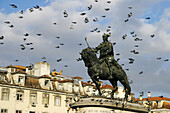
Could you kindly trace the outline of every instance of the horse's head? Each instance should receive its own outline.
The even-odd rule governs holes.
[[[92,65],[92,62],[94,62],[98,61],[98,59],[96,55],[93,50],[94,49],[88,48],[84,48],[86,49],[83,49],[81,53],[80,53],[83,61],[85,62],[85,66],[88,67]]]

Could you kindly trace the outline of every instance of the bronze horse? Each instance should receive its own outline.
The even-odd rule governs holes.
[[[100,62],[95,53],[90,47],[87,48],[82,50],[81,54],[80,52],[83,62],[84,60],[85,65],[88,69],[88,73],[91,78],[95,84],[99,92],[100,97],[102,94],[100,90],[100,85],[101,85],[99,81],[99,79],[104,80],[110,80],[108,81],[112,84],[113,88],[111,95],[112,100],[114,98],[114,94],[117,89],[118,89],[117,85],[117,81],[121,81],[119,82],[124,86],[125,92],[125,99],[127,100],[129,94],[130,96],[131,88],[128,81],[127,76],[123,69],[118,69],[115,65],[114,68],[111,68],[112,72],[110,72],[110,71],[106,63],[107,62]]]

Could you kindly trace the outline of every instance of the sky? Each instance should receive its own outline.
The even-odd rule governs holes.
[[[124,64],[122,67],[128,75],[129,81],[134,81],[131,85],[132,93],[135,93],[135,97],[138,97],[143,90],[144,94],[144,97],[147,97],[147,92],[150,91],[152,96],[160,96],[162,95],[170,98],[170,68],[170,11],[170,0],[96,0],[71,0],[0,0],[0,37],[5,37],[0,40],[0,66],[3,67],[9,65],[16,65],[27,66],[45,60],[50,64],[51,70],[55,69],[59,72],[61,69],[63,75],[76,76],[80,76],[84,78],[83,81],[88,81],[89,79],[86,68],[83,61],[77,61],[76,59],[80,58],[80,52],[88,46],[85,41],[85,37],[87,37],[88,44],[93,48],[99,45],[102,41],[102,33],[111,33],[110,42],[115,43],[114,48],[114,55],[115,59],[121,58],[118,62],[120,65]],[[133,58],[134,60],[133,64],[129,64],[129,58]],[[10,4],[14,4],[18,8],[13,8]],[[84,21],[87,16],[89,22],[87,23]],[[92,5],[92,9],[88,10],[89,5]],[[96,28],[98,29],[95,32],[90,32]],[[136,38],[140,39],[142,41],[135,41]],[[132,51],[140,53],[135,55]],[[33,8],[38,5],[41,8]],[[66,11],[68,15],[65,16],[64,11]],[[97,17],[98,21],[92,21]],[[58,59],[63,59],[59,62],[57,62]],[[109,83],[106,80],[103,84]],[[19,13],[23,9],[23,14]],[[124,35],[128,35],[123,40]],[[104,10],[108,8],[110,9],[108,11]],[[26,48],[24,50],[20,49],[24,47]],[[31,7],[34,11],[30,11]],[[85,15],[81,15],[82,13],[86,13]],[[128,14],[132,14],[129,18]],[[111,29],[107,27],[111,25]],[[108,28],[110,31],[106,32]],[[124,21],[128,19],[128,22]],[[42,34],[39,36],[36,34]],[[144,72],[141,75],[140,72]],[[118,86],[121,86],[120,82]],[[44,57],[47,59],[42,59]],[[13,25],[13,27],[9,26]],[[28,34],[28,36],[24,35]]]

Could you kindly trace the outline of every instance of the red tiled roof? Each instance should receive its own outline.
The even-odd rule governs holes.
[[[105,84],[107,85],[102,85],[101,89],[112,89],[113,91],[113,87],[111,85]]]
[[[14,74],[28,74],[24,72],[26,71],[19,70],[19,71],[11,73]]]
[[[52,78],[47,75],[43,75],[38,78],[47,78],[51,79]]]
[[[142,101],[147,101],[147,100],[148,99],[148,101],[157,101],[162,100],[166,100],[170,101],[170,98],[162,97],[151,97],[147,98],[142,98],[141,102]],[[138,98],[137,101],[140,101]]]
[[[58,81],[63,83],[64,82],[73,82],[73,81],[69,79],[64,79],[66,80],[62,80]]]
[[[76,77],[72,77],[70,78],[77,79],[84,79],[81,77],[77,76]]]
[[[92,84],[84,82],[82,82],[82,85],[94,86]]]

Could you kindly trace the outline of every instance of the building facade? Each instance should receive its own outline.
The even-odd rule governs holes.
[[[58,72],[54,71],[50,72],[50,65],[46,62],[38,62],[33,65],[29,66],[20,66],[16,65],[14,66],[10,65],[5,67],[0,67],[0,113],[76,113],[75,109],[70,109],[69,104],[79,100],[85,96],[92,97],[98,96],[98,92],[93,82],[89,81],[90,82],[83,82],[82,80],[83,78],[78,76],[74,76],[62,75],[62,71]],[[110,94],[113,88],[113,87],[107,84],[102,85],[102,81],[101,86],[102,96],[106,98],[110,98]],[[119,87],[117,91],[115,92],[114,97],[118,99],[123,99],[125,94],[125,92],[123,88]],[[162,103],[161,106],[166,106],[166,108],[169,104],[169,100],[165,100],[165,101],[158,102],[157,107],[159,107],[159,103]],[[128,99],[130,101],[134,100],[136,101],[145,103],[143,99],[142,101],[136,99],[133,97],[133,93],[132,92]],[[153,104],[155,107],[155,104],[153,100]]]
[[[82,82],[82,78],[78,76],[73,77],[71,76],[62,75],[62,71],[58,72],[54,71],[50,72],[50,65],[46,62],[38,62],[31,66],[20,66],[16,65],[14,66],[10,65],[5,67],[0,67],[0,107],[1,113],[75,113],[75,110],[70,108],[69,104],[75,101],[84,96],[97,96],[98,92],[95,86],[92,82]],[[112,86],[108,85],[102,85],[101,88],[104,96],[108,98],[112,89]]]

